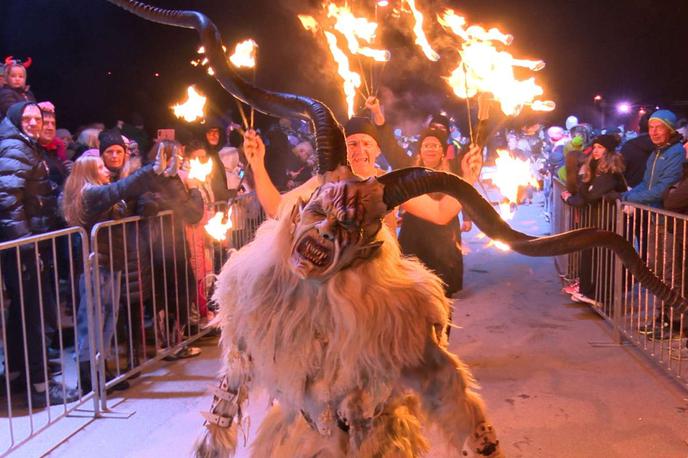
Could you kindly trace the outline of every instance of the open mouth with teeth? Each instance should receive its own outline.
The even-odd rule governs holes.
[[[325,267],[331,263],[333,253],[331,248],[323,245],[310,236],[306,236],[297,246],[296,251],[300,256],[308,261],[316,267]]]

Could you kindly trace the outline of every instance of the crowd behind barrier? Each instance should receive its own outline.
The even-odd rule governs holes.
[[[204,234],[191,232],[184,243],[175,231],[175,214],[168,210],[147,218],[137,216],[102,222],[93,227],[90,238],[83,228],[70,228],[0,244],[0,275],[7,284],[0,299],[0,354],[8,369],[0,374],[0,456],[10,453],[54,423],[78,410],[97,417],[108,410],[108,393],[128,387],[127,381],[161,359],[175,359],[180,350],[209,332],[205,325],[213,318],[212,281],[226,260],[230,249],[238,249],[250,241],[265,217],[253,193],[240,194],[232,203],[231,226],[225,241],[216,241]],[[77,393],[65,403],[53,404],[45,391],[42,398],[33,393],[31,386],[36,383],[48,384],[55,379],[59,380],[63,389]],[[194,253],[194,237],[202,237],[202,250]],[[227,202],[213,205],[219,212],[227,209]],[[123,253],[123,262],[117,262],[117,252]],[[198,266],[208,266],[205,270],[197,270]],[[18,369],[19,378],[11,377]],[[22,349],[13,355],[12,348]]]
[[[631,343],[643,352],[679,382],[688,387],[688,324],[686,313],[679,314],[672,308],[663,307],[662,301],[640,285],[622,264],[618,261],[610,250],[603,248],[592,249],[557,257],[556,264],[565,282],[564,292],[571,294],[573,300],[589,303],[593,310],[609,322],[615,333],[619,344],[623,341]],[[688,287],[686,275],[686,237],[688,226],[688,216],[629,202],[604,200],[597,204],[579,208],[567,206],[558,197],[558,192],[565,190],[565,182],[554,179],[553,213],[551,222],[552,234],[572,229],[591,227],[613,231],[632,243],[647,266],[666,283],[679,290],[685,298]],[[592,295],[585,296],[578,293],[584,282],[591,286]]]

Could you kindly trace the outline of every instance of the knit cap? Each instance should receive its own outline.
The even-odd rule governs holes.
[[[649,121],[656,120],[660,121],[668,127],[671,131],[675,131],[676,127],[677,117],[672,111],[664,109],[656,111],[650,117]]]
[[[610,134],[605,134],[597,136],[593,139],[592,144],[597,144],[604,146],[608,152],[614,152],[616,148],[619,144],[619,140],[617,136]]]
[[[114,145],[118,145],[126,150],[126,146],[123,138],[119,131],[115,129],[107,130],[101,132],[98,137],[99,141],[99,150],[101,154],[110,147]]]
[[[362,117],[352,117],[346,124],[344,128],[347,137],[351,135],[358,134],[367,134],[371,136],[379,144],[380,143],[378,135],[378,131],[376,127],[368,118]]]

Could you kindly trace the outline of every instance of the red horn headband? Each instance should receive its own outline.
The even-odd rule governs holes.
[[[25,69],[30,67],[32,63],[32,59],[31,57],[27,57],[26,61],[21,63],[24,67]]]

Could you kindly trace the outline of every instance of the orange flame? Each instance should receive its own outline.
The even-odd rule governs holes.
[[[221,212],[216,212],[208,221],[204,227],[207,233],[214,239],[218,241],[222,241],[226,239],[227,233],[232,227],[231,217],[232,209],[230,208],[227,213]]]
[[[358,73],[351,71],[349,64],[349,60],[342,50],[338,47],[335,35],[326,31],[324,33],[326,37],[330,51],[338,66],[338,72],[343,81],[343,88],[347,103],[349,119],[354,115],[356,90],[361,86],[361,78]]]
[[[354,16],[349,7],[345,6],[339,7],[332,3],[328,4],[328,16],[335,19],[334,29],[341,33],[346,38],[349,51],[353,54],[357,54],[369,57],[379,62],[385,62],[389,61],[391,56],[388,50],[376,49],[366,46],[360,46],[359,39],[370,44],[375,38],[378,24],[362,17],[358,17]]]
[[[423,22],[424,18],[422,13],[417,8],[415,4],[415,0],[406,0],[406,2],[409,6],[414,17],[415,22],[413,30],[416,37],[415,43],[419,46],[428,59],[435,62],[439,60],[440,56],[434,51],[430,45],[423,29]]]
[[[229,58],[233,65],[238,68],[254,68],[256,64],[256,57],[257,43],[252,39],[248,39],[236,44],[234,53]]]
[[[213,163],[210,159],[207,162],[203,163],[198,159],[195,158],[190,160],[190,167],[189,171],[188,178],[197,180],[201,182],[204,182],[209,174],[212,172],[213,167]]]
[[[181,118],[188,122],[192,122],[205,116],[204,111],[207,98],[196,91],[192,85],[187,88],[187,98],[182,104],[176,104],[171,107],[176,117]]]
[[[309,15],[303,15],[299,14],[298,17],[302,24],[305,29],[309,31],[315,32],[318,28],[318,24],[314,17]]]
[[[545,92],[532,77],[521,81],[515,77],[514,67],[520,67],[539,72],[546,66],[542,60],[515,59],[510,53],[496,49],[492,42],[498,42],[506,46],[511,44],[513,36],[501,32],[495,28],[487,30],[479,26],[466,27],[466,20],[448,8],[438,19],[441,25],[462,39],[463,43],[459,52],[462,61],[446,80],[457,96],[461,98],[472,97],[479,93],[491,93],[500,104],[502,111],[508,115],[518,115],[525,105],[530,105],[534,110],[551,111],[555,106],[554,102],[534,100]]]
[[[503,196],[511,203],[517,203],[519,187],[531,185],[537,188],[539,184],[536,177],[533,172],[530,162],[526,160],[522,160],[512,156],[507,150],[497,150],[498,157],[495,162],[496,168],[495,172],[492,177],[492,181],[498,188]],[[509,203],[500,204],[500,214],[504,220],[509,220],[513,215]]]

